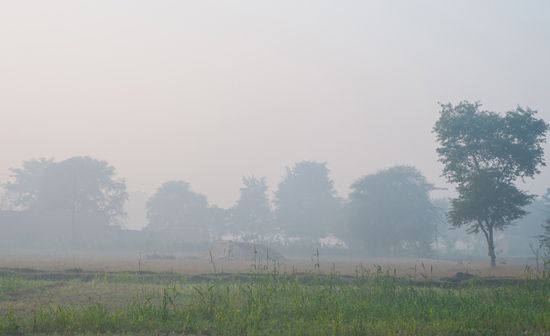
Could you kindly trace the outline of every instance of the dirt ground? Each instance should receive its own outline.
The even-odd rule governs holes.
[[[528,260],[503,260],[492,270],[488,265],[488,260],[455,260],[392,258],[348,258],[319,256],[319,267],[316,267],[317,257],[289,258],[275,263],[271,261],[236,260],[216,259],[212,261],[207,255],[183,255],[168,259],[149,259],[145,256],[137,253],[77,253],[73,255],[49,252],[0,252],[0,268],[18,268],[57,271],[73,269],[102,272],[136,271],[171,272],[192,275],[214,273],[244,273],[257,270],[270,271],[276,266],[279,272],[283,273],[319,271],[326,274],[333,273],[344,275],[353,275],[364,272],[376,272],[377,268],[384,272],[399,276],[439,278],[453,276],[458,272],[462,272],[480,276],[513,277],[520,277],[526,274],[535,265],[527,266]]]

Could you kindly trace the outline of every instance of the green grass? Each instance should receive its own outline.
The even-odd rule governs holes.
[[[168,334],[173,333],[217,335],[495,335],[550,335],[550,283],[546,280],[525,280],[513,284],[477,281],[473,280],[459,285],[447,286],[437,282],[425,281],[415,282],[379,274],[361,276],[351,279],[334,276],[249,275],[241,277],[222,277],[212,280],[192,281],[170,275],[171,284],[161,281],[162,275],[148,276],[124,273],[116,276],[99,276],[93,280],[90,289],[123,285],[128,281],[128,300],[122,306],[91,300],[77,304],[51,304],[32,308],[24,315],[8,310],[0,318],[0,335],[35,334]],[[140,287],[143,295],[130,295]],[[146,279],[155,279],[147,284]]]
[[[0,273],[0,300],[5,299],[8,295],[13,295],[21,291],[27,290],[38,287],[43,286],[49,283],[48,281],[38,280],[29,280],[14,273],[10,272]]]

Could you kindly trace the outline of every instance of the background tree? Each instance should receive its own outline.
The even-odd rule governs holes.
[[[548,126],[542,119],[535,118],[536,111],[519,107],[515,110],[508,112],[503,116],[496,113],[482,110],[480,103],[471,103],[464,101],[455,106],[449,104],[441,105],[440,117],[433,128],[440,146],[437,150],[440,160],[444,165],[443,173],[449,182],[457,184],[458,197],[451,202],[451,209],[448,214],[449,222],[456,227],[467,226],[469,232],[475,233],[481,231],[485,236],[492,267],[496,265],[494,238],[494,230],[502,230],[516,220],[525,215],[524,206],[530,203],[532,196],[517,188],[514,181],[537,175],[540,171],[540,167],[545,165],[543,144],[545,143]]]
[[[547,219],[545,223],[542,226],[544,230],[544,232],[541,236],[540,234],[541,243],[549,250],[550,250],[550,219]]]
[[[231,222],[231,209],[221,208],[215,205],[208,208],[208,226],[210,231],[209,234],[209,239],[213,239],[215,240],[220,239],[230,230]]]
[[[124,216],[124,204],[127,199],[126,186],[124,180],[117,178],[115,168],[106,162],[89,157],[74,157],[57,163],[52,160],[40,159],[35,159],[24,162],[21,168],[13,169],[13,181],[6,184],[6,190],[11,195],[11,199],[15,206],[22,209],[47,212],[72,212],[81,216],[93,217],[97,219],[95,223],[99,222],[106,225],[115,223]]]
[[[75,210],[77,214],[99,215],[104,216],[106,221],[111,224],[115,222],[124,216],[124,204],[128,197],[124,180],[115,178],[115,169],[105,161],[98,160],[90,157],[75,157],[57,163],[46,170],[44,186],[41,199],[41,206],[51,211],[62,211]]]
[[[10,204],[12,208],[22,210],[28,210],[38,205],[39,203],[40,194],[44,187],[46,170],[53,166],[55,163],[53,159],[39,158],[41,159],[32,159],[24,161],[21,168],[13,168],[11,169],[13,181],[7,182],[5,185],[5,190]]]
[[[536,261],[536,265],[537,271],[541,270],[539,269],[541,261],[544,271],[543,275],[547,276],[550,268],[550,218],[548,218],[548,213],[550,213],[547,208],[550,208],[550,188],[547,192],[543,198],[545,203],[545,211],[547,218],[541,226],[543,231],[543,233],[537,236],[539,240],[538,244],[530,243],[531,250],[535,257]]]
[[[416,168],[407,166],[396,166],[358,179],[351,187],[352,191],[350,195],[350,230],[354,241],[362,244],[371,255],[396,255],[411,254],[419,256],[427,256],[431,254],[431,245],[435,237],[435,231],[439,215],[437,208],[431,203],[429,195],[434,188]]]
[[[265,177],[259,178],[253,176],[242,178],[243,185],[240,190],[240,196],[238,200],[231,210],[231,218],[232,228],[245,233],[246,237],[250,240],[258,239],[261,235],[266,233],[272,228],[273,220],[273,215],[267,193],[268,189],[267,183]]]
[[[208,214],[208,203],[206,197],[193,191],[189,183],[182,181],[170,181],[163,184],[147,202],[147,208],[148,228],[157,231],[165,231],[176,230],[184,228],[203,228],[208,225],[209,221]]]
[[[541,240],[540,241],[541,247],[543,247],[546,253],[546,258],[550,257],[550,218],[546,218],[548,219],[542,224],[543,233],[537,237]],[[547,216],[548,217],[548,213],[550,213],[549,208],[550,210],[550,189],[548,189],[546,193],[543,197],[544,210]],[[550,263],[550,260],[545,260],[545,266],[548,266],[548,263]]]
[[[532,202],[524,208],[527,213],[527,215],[516,221],[515,225],[508,227],[505,232],[502,242],[506,244],[506,254],[513,256],[532,256],[532,247],[538,244],[538,238],[544,230],[541,224],[546,222],[550,209],[549,205],[544,196],[534,198]]]
[[[287,172],[275,195],[276,211],[276,219],[278,224],[288,235],[314,239],[327,234],[335,228],[340,207],[340,202],[336,195],[326,164],[312,161],[297,162],[292,168],[287,168]]]

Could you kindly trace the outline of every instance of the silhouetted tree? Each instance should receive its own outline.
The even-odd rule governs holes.
[[[259,178],[253,177],[245,177],[242,179],[243,185],[240,190],[240,197],[234,206],[231,210],[231,218],[232,228],[245,233],[248,239],[252,240],[269,231],[273,223],[273,216],[267,193],[268,189],[265,177]]]
[[[502,116],[497,113],[481,110],[479,103],[471,103],[464,101],[455,106],[449,104],[441,105],[440,117],[433,128],[440,146],[437,150],[440,160],[444,165],[443,173],[449,182],[456,183],[459,196],[451,201],[451,209],[448,214],[450,223],[456,227],[467,226],[470,233],[483,232],[487,245],[492,268],[496,265],[494,238],[494,230],[501,230],[526,214],[523,207],[530,203],[533,197],[516,187],[515,180],[532,177],[540,172],[540,167],[545,165],[543,144],[545,143],[548,126],[542,119],[535,118],[536,111],[519,107]]]
[[[437,209],[430,200],[429,194],[434,188],[416,168],[407,166],[396,166],[358,179],[351,187],[352,191],[350,195],[350,230],[354,241],[363,244],[368,252],[375,255],[400,255],[405,253],[421,256],[428,256],[431,252],[431,245],[435,237],[435,231],[439,214]]]
[[[209,220],[208,215],[208,203],[206,197],[193,191],[189,183],[182,181],[170,181],[163,184],[147,202],[147,208],[148,228],[157,231],[176,230],[184,228],[204,228],[208,229]]]
[[[326,164],[312,161],[297,162],[292,168],[287,168],[287,174],[278,187],[276,194],[276,219],[279,226],[291,235],[309,238],[317,238],[330,232],[336,224],[340,206],[340,202],[336,195]]]
[[[545,247],[546,251],[550,252],[550,218],[548,218],[542,226],[543,230],[544,230],[543,234],[539,235],[539,237],[541,245]],[[545,208],[544,210],[546,214],[550,213],[549,208],[550,210],[550,189],[547,189],[547,193],[543,196],[543,200]],[[550,263],[550,260],[546,261]]]
[[[124,216],[124,204],[128,197],[124,180],[116,178],[115,168],[106,162],[89,157],[74,157],[57,163],[52,160],[41,159],[25,161],[21,168],[13,169],[13,181],[6,184],[6,190],[11,196],[12,201],[16,207],[36,211],[57,212],[71,212],[83,216],[94,217],[104,224],[113,224]]]
[[[230,225],[231,219],[231,209],[221,208],[215,205],[208,208],[208,216],[209,228],[213,236],[208,237],[211,238],[218,239],[228,231]]]
[[[30,209],[37,206],[40,202],[39,199],[40,195],[44,188],[46,170],[53,166],[55,163],[53,159],[39,158],[41,159],[32,159],[24,161],[21,168],[13,168],[11,169],[13,181],[8,182],[5,184],[5,188],[8,200],[11,206],[16,209]]]

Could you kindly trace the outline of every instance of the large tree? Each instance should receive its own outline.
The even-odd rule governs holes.
[[[329,176],[329,171],[325,163],[310,161],[297,162],[292,168],[287,168],[286,176],[279,185],[275,195],[276,211],[276,218],[278,225],[290,235],[314,239],[330,233],[335,227],[340,207],[340,202],[336,195],[333,183]]]
[[[89,157],[73,157],[60,162],[44,159],[33,159],[24,162],[21,168],[12,169],[13,179],[4,186],[15,208],[22,210],[42,211],[52,213],[70,212],[79,216],[95,217],[105,224],[113,224],[124,216],[124,204],[128,197],[124,180],[117,178],[115,168],[106,162]]]
[[[243,185],[240,190],[240,196],[238,200],[231,210],[231,221],[232,229],[244,232],[246,237],[252,240],[269,231],[273,223],[273,216],[268,196],[268,187],[265,177],[259,178],[253,176],[242,178]]]
[[[431,252],[431,245],[435,237],[435,231],[439,213],[437,209],[432,203],[429,195],[433,187],[416,168],[407,166],[396,166],[358,179],[351,187],[352,191],[350,195],[350,229],[353,241],[365,247],[368,252],[374,255],[401,255],[406,254],[420,256],[428,256]]]
[[[163,184],[147,202],[147,208],[148,228],[155,231],[171,231],[180,229],[207,228],[209,223],[208,212],[208,203],[206,197],[192,190],[190,184],[184,181],[170,181]]]
[[[447,104],[441,105],[440,117],[433,128],[440,146],[437,150],[440,161],[444,164],[443,174],[449,182],[457,184],[458,197],[452,200],[448,217],[451,224],[456,227],[466,226],[470,233],[482,232],[486,240],[492,268],[496,265],[494,234],[496,230],[501,230],[526,214],[524,207],[531,202],[533,197],[516,186],[516,180],[534,177],[545,164],[543,144],[545,143],[548,124],[544,121],[535,117],[537,111],[519,107],[502,115],[481,109],[481,104],[464,101],[457,105]]]

